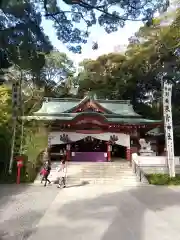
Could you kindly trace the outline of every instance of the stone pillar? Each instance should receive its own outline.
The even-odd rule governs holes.
[[[71,147],[70,149],[71,145],[69,144],[67,144],[66,147],[66,161],[70,161],[71,159]]]
[[[126,149],[126,159],[127,161],[131,161],[131,149],[132,148],[128,147]]]
[[[111,145],[108,141],[107,144],[107,161],[111,161]]]

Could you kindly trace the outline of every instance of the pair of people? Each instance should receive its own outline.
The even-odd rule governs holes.
[[[62,159],[61,162],[60,166],[57,170],[59,179],[58,189],[59,188],[63,186],[64,189],[66,186],[66,174],[67,172],[66,163],[65,159]],[[44,185],[46,188],[47,182],[50,184],[51,184],[51,182],[48,178],[49,175],[51,170],[51,165],[49,161],[46,161],[46,162],[43,168],[40,173],[42,175],[41,182],[42,184],[43,180],[45,181]]]

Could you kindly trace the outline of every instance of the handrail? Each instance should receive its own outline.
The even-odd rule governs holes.
[[[138,177],[141,183],[143,179],[147,182],[148,182],[148,181],[143,170],[141,168],[133,159],[132,162],[132,167],[133,171]]]

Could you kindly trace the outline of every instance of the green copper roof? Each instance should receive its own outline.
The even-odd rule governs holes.
[[[120,118],[122,117],[110,118],[106,117],[105,120],[106,122],[113,123],[131,124],[148,124],[157,123],[161,123],[161,121],[156,120],[152,120],[140,118]],[[74,119],[76,117],[70,116],[45,116],[41,115],[43,116],[30,116],[24,117],[24,119],[29,120],[33,120],[50,121],[61,120],[70,121]]]
[[[78,99],[67,99],[69,98],[63,99],[50,99],[46,98],[42,105],[42,106],[38,111],[34,113],[34,115],[43,114],[50,114],[48,115],[55,114],[59,114],[67,111],[75,107],[79,104],[80,100]]]
[[[125,116],[141,116],[135,112],[132,105],[131,106],[130,101],[125,101],[109,100],[97,100],[97,101],[102,107],[111,111],[111,112]]]
[[[40,115],[44,114],[45,115],[60,114],[68,112],[70,112],[83,102],[87,101],[91,98],[87,95],[83,100],[78,99],[64,98],[65,99],[51,98],[46,98],[42,105],[41,109],[34,113],[34,115]],[[122,101],[104,100],[92,100],[96,103],[109,112],[113,114],[119,114],[122,116],[131,116],[135,117],[140,116],[139,114],[135,113],[132,106],[129,101]]]
[[[146,133],[146,135],[159,136],[164,135],[164,131],[163,133],[159,127],[152,129]]]
[[[159,124],[162,121],[155,120],[143,119],[139,114],[135,113],[132,106],[129,101],[104,100],[92,99],[88,94],[83,100],[78,99],[66,98],[62,99],[54,98],[46,98],[42,105],[40,109],[31,116],[24,117],[24,119],[29,120],[36,119],[34,120],[49,121],[53,121],[57,120],[64,121],[70,121],[83,114],[87,116],[90,115],[99,116],[103,117],[105,122],[113,123],[130,124],[150,124],[155,123]],[[88,102],[86,101],[91,101],[103,108],[105,113],[91,112],[86,111],[84,112],[79,112],[73,113],[73,110],[77,108],[80,104]]]

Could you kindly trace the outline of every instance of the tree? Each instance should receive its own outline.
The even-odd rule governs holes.
[[[47,37],[45,37],[40,26],[42,14],[49,20],[52,20],[59,40],[66,44],[71,51],[81,53],[81,44],[85,44],[90,34],[90,28],[98,23],[102,28],[103,26],[107,33],[117,31],[119,27],[124,27],[126,21],[144,21],[149,23],[151,22],[155,12],[160,11],[166,11],[169,5],[169,0],[157,1],[159,0],[149,0],[148,2],[143,0],[133,0],[130,2],[126,0],[119,2],[119,0],[104,0],[103,2],[92,0],[87,1],[79,0],[62,0],[59,6],[56,0],[44,0],[40,1],[34,0],[22,0],[18,1],[14,0],[1,0],[0,4],[1,14],[1,33],[3,48],[8,44],[10,47],[8,53],[13,60],[17,56],[21,55],[29,56],[24,48],[29,48],[33,46],[30,54],[32,59],[36,59],[41,56],[35,54],[37,48],[40,53],[45,47],[44,43],[48,42]],[[64,7],[63,1],[69,7]],[[34,46],[34,42],[38,42],[35,48]],[[95,45],[94,49],[97,49],[97,43]],[[18,46],[18,50],[12,46]],[[79,26],[83,26],[83,29]]]
[[[55,50],[50,53],[50,54],[46,55],[44,67],[35,75],[33,76],[33,80],[32,80],[36,85],[40,87],[44,87],[45,89],[44,95],[47,96],[60,96],[62,91],[62,88],[65,88],[65,83],[69,81],[70,78],[74,75],[75,71],[75,69],[73,63],[68,57],[65,53],[57,52],[59,51]]]
[[[55,85],[59,85],[62,81],[64,81],[69,77],[73,75],[75,71],[75,69],[73,65],[73,62],[69,59],[65,53],[61,53],[57,51],[52,51],[48,56],[47,54],[46,59],[45,64],[41,72],[47,84],[53,83],[51,84]]]
[[[90,34],[89,29],[94,25],[98,23],[102,28],[103,26],[107,34],[118,30],[119,27],[124,27],[126,21],[145,21],[149,26],[152,21],[154,15],[158,10],[162,12],[166,11],[169,5],[169,0],[159,1],[147,1],[141,0],[133,1],[135,0],[130,1],[122,0],[124,1],[115,0],[113,1],[109,0],[99,1],[91,0],[87,1],[79,0],[64,0],[64,2],[70,6],[68,10],[64,10],[62,6],[58,6],[57,1],[43,0],[44,8],[46,17],[54,22],[54,26],[56,30],[58,38],[64,43],[68,45],[69,49],[75,52],[81,52],[81,48],[80,43],[87,43],[87,38]],[[84,22],[85,28],[81,29],[78,28],[78,24]]]
[[[122,74],[122,71],[120,71],[122,65],[126,58],[125,56],[119,54],[113,53],[109,54],[100,56],[97,60],[87,60],[81,63],[83,67],[82,71],[80,72],[78,77],[79,79],[79,94],[83,93],[85,91],[90,90],[95,92],[99,97],[104,98],[112,99],[116,98],[117,88],[117,84],[119,84],[118,87],[120,90],[120,84],[122,84],[121,87],[123,86],[122,81],[123,83],[124,78],[121,78]],[[123,93],[124,89],[122,87],[121,89],[121,93]]]
[[[10,112],[11,114],[11,92],[9,88],[4,86],[0,86],[0,97],[1,95],[0,102],[0,126],[5,126],[10,121],[11,117]]]
[[[12,120],[11,111],[11,90],[6,86],[1,85],[0,88],[0,131],[0,149],[1,153],[0,166],[0,175],[7,166],[8,160],[9,160],[10,150],[11,140],[11,136],[12,130],[11,132],[12,127],[11,122],[12,124],[11,118]]]
[[[29,1],[1,0],[0,3],[0,59],[0,68],[8,68],[9,63],[18,65],[23,69],[27,69],[36,72],[44,66],[45,60],[45,54],[52,50],[52,46],[50,43],[48,37],[44,33],[41,27],[41,15],[36,11],[36,7],[33,3]]]
[[[153,118],[157,117],[161,117],[162,114],[159,108],[161,100],[161,93],[163,77],[169,77],[176,84],[176,88],[174,91],[173,98],[177,100],[174,106],[178,107],[180,96],[178,89],[179,82],[177,77],[179,64],[179,57],[178,53],[179,49],[179,40],[178,42],[180,32],[178,31],[180,22],[178,21],[179,11],[177,11],[175,20],[165,25],[162,19],[154,19],[153,25],[149,26],[144,25],[131,39],[127,50],[122,58],[121,54],[117,54],[117,58],[121,58],[124,60],[118,62],[112,61],[112,54],[99,57],[96,61],[90,60],[81,63],[84,67],[79,76],[79,82],[80,86],[79,90],[81,95],[83,90],[92,89],[99,97],[101,92],[106,93],[103,97],[108,97],[111,99],[130,99],[136,109],[136,111],[146,116],[149,111],[150,114],[149,108],[154,109],[148,117],[153,116]]]

